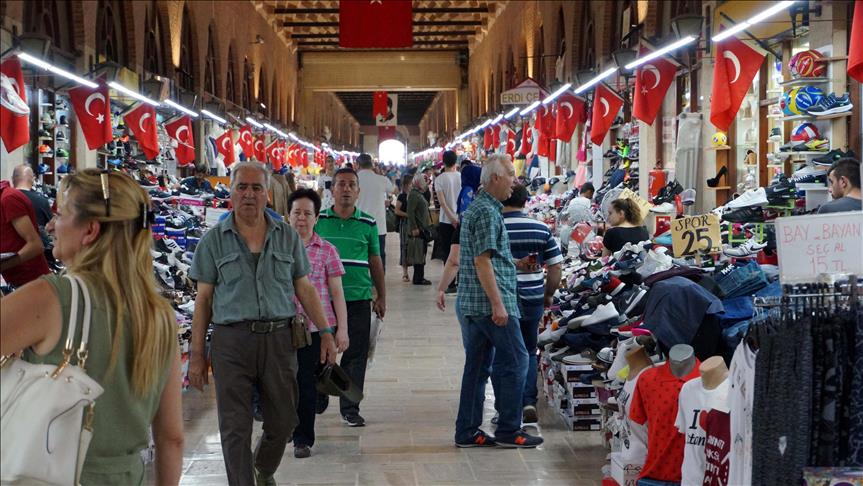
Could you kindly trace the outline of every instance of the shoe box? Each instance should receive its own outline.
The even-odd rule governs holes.
[[[628,464],[624,461],[620,452],[611,452],[610,467],[611,477],[619,486],[635,486],[642,468],[642,465],[636,464]]]
[[[603,415],[596,388],[592,385],[584,384],[580,379],[585,375],[595,374],[595,370],[588,364],[571,365],[551,360],[548,353],[544,350],[541,354],[540,367],[543,378],[543,389],[550,408],[558,412],[568,430],[577,431],[602,431]]]

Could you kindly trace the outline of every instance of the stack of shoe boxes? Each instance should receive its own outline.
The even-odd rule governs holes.
[[[550,407],[558,412],[569,429],[576,431],[601,430],[601,412],[595,388],[589,384],[584,384],[581,380],[584,376],[596,373],[587,358],[579,364],[568,364],[551,360],[547,352],[543,351],[540,363],[541,372],[543,377],[543,388]]]

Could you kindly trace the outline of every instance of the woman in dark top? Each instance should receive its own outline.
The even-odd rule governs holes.
[[[403,274],[402,278],[403,282],[410,282],[410,277],[408,271],[409,266],[405,262],[405,255],[408,237],[407,232],[407,199],[410,191],[414,176],[411,174],[404,174],[401,179],[401,191],[397,198],[396,204],[394,210],[397,217],[400,239],[400,255],[399,264],[403,270]]]
[[[649,234],[643,223],[640,209],[636,203],[629,199],[619,199],[612,201],[608,216],[608,222],[612,227],[607,230],[603,238],[604,249],[603,257],[621,250],[626,243],[636,243],[650,239]]]

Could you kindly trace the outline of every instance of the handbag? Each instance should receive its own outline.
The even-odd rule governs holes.
[[[0,483],[77,485],[92,435],[95,400],[105,391],[98,383],[86,374],[85,367],[88,354],[87,346],[90,328],[91,312],[90,296],[86,284],[80,278],[66,275],[72,286],[71,309],[62,362],[58,365],[30,363],[20,359],[12,358],[5,360],[0,371]],[[80,294],[83,294],[84,306],[81,341],[76,351],[74,345]],[[72,364],[73,355],[77,364]]]
[[[317,374],[316,389],[318,393],[326,395],[339,396],[353,402],[359,403],[363,397],[363,392],[357,385],[353,383],[348,375],[337,363],[326,364]]]

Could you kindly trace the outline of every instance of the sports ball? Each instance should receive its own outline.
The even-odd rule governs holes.
[[[789,69],[793,77],[823,77],[826,73],[827,64],[822,54],[815,50],[806,50],[796,54],[789,60]]]
[[[716,132],[712,138],[712,143],[713,147],[717,147],[727,145],[728,139],[726,133],[722,132]]]
[[[816,126],[811,123],[807,122],[799,125],[792,130],[791,139],[792,141],[805,142],[811,140],[820,138],[820,134]]]
[[[824,92],[819,88],[812,86],[804,86],[802,87],[796,87],[784,93],[780,103],[784,114],[791,116],[804,114],[806,110],[819,102],[824,97]]]

